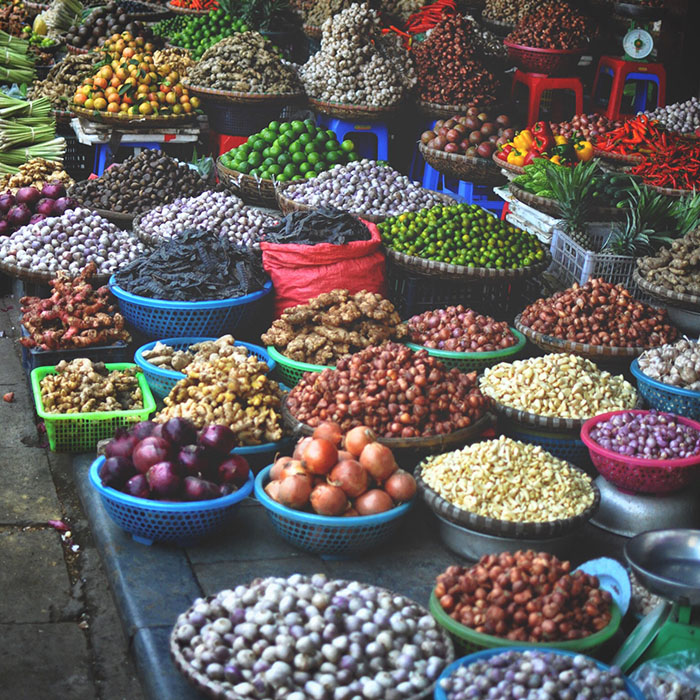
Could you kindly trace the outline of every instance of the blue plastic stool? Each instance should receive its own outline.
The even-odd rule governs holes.
[[[646,111],[647,105],[647,88],[646,83],[652,83],[656,85],[657,91],[657,107],[658,105],[658,96],[660,88],[660,81],[658,75],[651,73],[628,73],[625,79],[625,83],[632,81],[637,81],[636,86],[635,99],[633,107],[635,114]],[[613,77],[615,73],[610,67],[601,67],[600,72]]]
[[[108,143],[96,144],[95,148],[96,150],[95,154],[94,173],[99,176],[102,175],[107,165],[107,160],[110,155],[114,155]],[[161,151],[161,143],[145,142],[135,142],[122,145],[121,147],[134,149],[134,151],[142,148]]]
[[[319,113],[318,118],[319,124],[334,132],[341,143],[350,134],[374,134],[377,144],[375,149],[363,143],[356,145],[359,155],[363,158],[388,161],[389,157],[389,132],[387,124],[383,122],[362,123],[329,117]]]

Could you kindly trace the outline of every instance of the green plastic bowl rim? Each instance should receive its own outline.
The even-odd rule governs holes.
[[[427,350],[429,355],[441,358],[457,360],[487,360],[508,357],[518,352],[525,346],[527,339],[522,333],[513,327],[509,327],[512,333],[518,341],[515,345],[497,351],[477,352],[458,352],[435,349],[408,342],[405,344],[414,351]]]
[[[331,365],[325,366],[295,361],[282,354],[273,346],[267,346],[267,354],[279,364],[287,367],[305,372],[320,372],[326,369],[336,369],[336,367]]]

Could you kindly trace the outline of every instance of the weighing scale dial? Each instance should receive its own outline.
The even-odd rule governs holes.
[[[627,55],[633,59],[643,59],[650,55],[654,46],[653,38],[649,32],[640,28],[632,28],[626,35],[623,40],[623,47]]]

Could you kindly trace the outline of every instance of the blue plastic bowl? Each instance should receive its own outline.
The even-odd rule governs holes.
[[[633,359],[630,369],[636,379],[638,391],[650,407],[657,410],[674,413],[691,419],[700,421],[700,392],[675,387],[653,379],[644,374],[639,366],[638,359]]]
[[[413,506],[414,500],[398,506],[389,511],[375,515],[352,517],[329,517],[290,509],[274,501],[265,493],[264,488],[269,480],[271,465],[260,471],[255,480],[255,496],[265,509],[274,527],[281,536],[296,547],[319,555],[325,559],[344,559],[373,548],[387,540],[397,531],[403,517]]]
[[[537,445],[556,457],[570,462],[578,466],[589,463],[589,454],[588,449],[579,436],[578,432],[569,435],[565,433],[550,433],[532,430],[525,426],[503,422],[502,426],[504,434],[513,439],[527,443]]]
[[[211,500],[191,502],[165,502],[134,497],[102,485],[98,472],[106,458],[100,456],[92,464],[89,471],[89,479],[92,485],[99,493],[106,511],[116,524],[131,535],[135,541],[149,545],[155,542],[159,542],[182,545],[189,545],[216,531],[229,522],[234,514],[238,504],[253,492],[254,478],[251,473],[245,485],[230,495]]]
[[[258,322],[264,297],[272,291],[272,281],[266,282],[262,290],[233,299],[190,302],[153,299],[132,294],[120,288],[112,275],[109,281],[109,290],[117,298],[121,314],[132,328],[148,338],[219,337],[228,333],[234,334],[238,328]]]
[[[496,649],[489,649],[480,651],[461,658],[446,667],[438,679],[434,692],[434,700],[447,700],[447,695],[444,690],[440,687],[440,681],[450,676],[455,670],[461,666],[468,665],[474,662],[492,657],[508,651],[516,651],[520,652],[529,651],[534,651],[533,647],[503,647]],[[626,691],[634,700],[645,700],[645,697],[641,690],[629,678],[625,677]],[[579,653],[554,649],[546,649],[547,653],[570,656],[577,656]],[[602,663],[595,659],[592,659],[600,670],[609,670],[610,666]]]
[[[134,361],[142,370],[153,393],[161,399],[168,395],[177,382],[184,378],[186,374],[174,370],[157,367],[144,358],[143,353],[152,349],[159,342],[173,347],[177,350],[185,350],[197,343],[216,340],[221,336],[215,337],[192,337],[172,338],[148,343],[138,348],[135,354]],[[265,349],[260,346],[236,340],[233,345],[244,347],[261,361],[266,363],[272,372],[276,368],[276,363],[269,355]]]

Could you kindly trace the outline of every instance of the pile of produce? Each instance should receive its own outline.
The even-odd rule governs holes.
[[[662,602],[661,597],[653,594],[641,584],[635,575],[631,570],[629,574],[632,592],[631,603],[636,614],[645,616],[649,613]]]
[[[169,4],[177,7],[199,11],[211,11],[216,9],[220,6],[217,0],[170,0]]]
[[[223,166],[232,170],[264,179],[272,179],[282,182],[295,179],[309,179],[337,164],[344,164],[358,159],[353,142],[348,139],[340,143],[335,133],[316,125],[313,120],[308,119],[304,121],[281,122],[274,121],[259,132],[248,137],[247,142],[221,155],[220,161]]]
[[[674,344],[646,350],[638,359],[639,367],[644,374],[655,380],[674,386],[695,391],[700,391],[700,346],[697,342],[684,338]]]
[[[591,361],[578,356],[561,353],[554,353],[545,356],[500,363],[485,370],[480,382],[480,388],[483,394],[503,405],[542,416],[550,416],[574,419],[587,419],[604,412],[635,408],[638,398],[636,390],[621,375],[617,376],[601,370]]]
[[[77,358],[70,362],[62,361],[55,367],[56,374],[47,374],[40,382],[42,404],[45,411],[52,414],[68,414],[135,410],[143,407],[143,397],[137,379],[138,368],[129,368],[122,370],[108,370],[102,362],[95,363],[85,358]]]
[[[656,255],[640,259],[637,264],[640,276],[654,284],[658,285],[676,293],[700,295],[700,230],[695,230],[672,242],[669,248],[662,248]]]
[[[195,60],[199,60],[207,49],[225,38],[237,33],[249,31],[249,28],[242,19],[231,15],[221,8],[219,8],[204,15],[187,15],[174,18],[178,23],[177,30],[168,32],[169,41],[172,45],[183,48],[189,51]],[[157,28],[153,28],[155,32],[159,33]],[[169,23],[172,20],[164,20]]]
[[[594,503],[595,495],[590,476],[548,453],[537,445],[516,441],[501,435],[498,439],[482,441],[459,450],[429,457],[421,463],[420,476],[426,484],[444,499],[461,509],[484,517],[511,522],[549,522],[571,518],[583,513]]]
[[[113,224],[87,209],[78,208],[65,211],[61,216],[49,218],[23,227],[3,240],[0,246],[0,258],[6,263],[37,273],[55,273],[62,269],[66,271],[75,278],[88,263],[93,262],[97,265],[96,275],[101,276],[109,275],[125,264],[136,259],[144,250],[142,244],[128,233],[120,230]]]
[[[207,425],[198,433],[191,421],[174,418],[161,425],[148,421],[139,422],[129,433],[120,434],[105,446],[105,460],[98,472],[102,484],[138,498],[171,501],[194,501],[209,500],[234,493],[249,479],[249,466],[243,457],[229,453],[236,444],[236,436],[226,427],[219,425]]]
[[[294,183],[283,190],[284,196],[300,204],[305,204],[313,207],[328,206],[359,215],[369,215],[384,217],[415,211],[434,205],[443,201],[438,193],[417,186],[407,177],[390,167],[371,160],[364,159],[334,168],[306,181]]]
[[[399,19],[404,22],[414,13],[420,9],[424,4],[423,0],[383,0],[381,3],[381,10],[390,16]]]
[[[305,304],[287,308],[261,338],[264,345],[273,346],[286,357],[295,361],[319,365],[330,365],[343,356],[371,346],[377,346],[392,340],[400,340],[406,336],[406,329],[392,303],[379,294],[363,291],[353,294],[343,289],[336,289],[331,292],[322,294]]]
[[[22,28],[20,36],[22,39],[28,42],[28,52],[34,59],[37,64],[44,66],[54,64],[54,55],[59,45],[58,39],[53,38],[36,33],[28,24]]]
[[[152,349],[142,351],[143,358],[151,364],[160,368],[181,372],[194,362],[207,363],[222,357],[236,356],[243,362],[249,355],[247,348],[241,345],[235,345],[235,339],[230,335],[225,335],[214,341],[204,341],[191,345],[185,350],[177,350],[172,346],[158,341]]]
[[[66,43],[71,46],[84,49],[92,49],[100,46],[110,37],[124,33],[128,33],[131,37],[140,39],[144,42],[153,42],[155,37],[149,26],[137,21],[132,21],[128,13],[115,2],[110,2],[104,6],[95,8],[80,24],[72,24],[65,36]],[[148,51],[153,51],[152,46]]]
[[[579,161],[588,162],[593,158],[594,149],[592,144],[578,136],[573,137],[570,141],[565,135],[555,135],[547,121],[539,121],[527,129],[522,130],[512,139],[499,147],[497,158],[517,166],[524,167],[535,163],[539,160],[547,160],[560,165],[576,165]]]
[[[184,418],[193,422],[198,429],[210,423],[231,428],[239,445],[254,445],[279,441],[283,435],[280,412],[282,395],[279,385],[268,377],[269,366],[250,354],[243,361],[238,351],[228,355],[221,354],[210,359],[193,362],[185,368],[185,377],[176,384],[164,401],[165,407],[154,419],[158,422],[165,422],[172,418]]]
[[[579,571],[571,572],[571,561],[562,561],[549,553],[528,550],[483,556],[475,565],[469,567],[451,566],[437,578],[434,593],[444,610],[456,621],[481,633],[507,638],[515,642],[546,642],[565,641],[584,638],[606,627],[611,619],[611,594],[600,587],[598,578]],[[480,597],[475,595],[477,587],[486,592],[487,607],[476,603]]]
[[[25,187],[43,188],[48,183],[60,183],[69,188],[74,182],[59,162],[48,161],[42,158],[34,158],[19,166],[16,173],[8,173],[0,178],[0,191],[15,194],[18,189]]]
[[[133,294],[150,298],[183,301],[199,301],[236,298],[261,290],[267,279],[259,261],[249,250],[238,248],[214,232],[189,229],[180,232],[172,238],[163,240],[155,249],[143,254],[119,270],[115,277],[117,285]]]
[[[42,350],[58,350],[112,345],[118,342],[131,342],[131,337],[125,326],[123,317],[117,312],[107,288],[103,287],[95,290],[88,280],[95,275],[97,269],[95,263],[89,263],[76,279],[71,279],[63,270],[49,283],[53,290],[50,297],[45,299],[25,296],[20,299],[22,317],[21,323],[30,335],[20,338],[20,342],[24,347]]]
[[[658,107],[653,111],[644,113],[651,119],[659,122],[661,126],[670,131],[683,134],[696,134],[700,127],[700,100],[694,96],[685,102],[672,104],[665,107]]]
[[[700,696],[700,682],[699,663],[700,655],[694,647],[667,654],[660,658],[654,658],[646,661],[634,671],[631,677],[634,682],[648,700],[697,700]]]
[[[500,64],[507,58],[507,50],[503,43],[502,38],[488,30],[480,26],[476,19],[471,15],[467,13],[467,18],[474,23],[474,30],[472,34],[472,42],[476,55],[484,57],[487,62],[492,58],[497,65]]]
[[[64,34],[69,30],[72,25],[76,24],[80,21],[83,10],[83,4],[78,0],[51,0],[48,9],[41,13],[36,17],[32,26],[33,30],[40,34],[47,34],[51,36],[59,36]]]
[[[524,17],[537,8],[539,4],[539,0],[485,0],[482,16],[486,19],[509,24],[517,24]]]
[[[387,219],[378,225],[385,245],[404,254],[457,265],[502,269],[514,269],[530,266],[545,259],[544,249],[536,237],[496,218],[477,205],[458,204],[440,205],[413,213],[409,212]]]
[[[195,229],[215,232],[235,245],[243,247],[259,248],[259,237],[262,230],[276,221],[272,217],[260,210],[246,207],[240,198],[228,192],[207,190],[198,196],[179,198],[168,204],[164,204],[149,210],[139,220],[139,228],[145,234],[158,238],[171,239],[185,229]]]
[[[320,243],[327,243],[333,245],[343,245],[355,241],[363,241],[370,240],[371,235],[367,226],[351,215],[332,208],[321,207],[310,211],[295,211],[282,218],[281,222],[268,225],[263,233],[264,241],[271,243],[313,245]]]
[[[123,114],[131,117],[166,116],[178,116],[190,114],[199,107],[199,98],[189,96],[189,91],[179,82],[182,76],[168,64],[155,65],[151,47],[138,45],[142,40],[129,41],[130,34],[114,35],[103,45],[113,58],[109,65],[97,66],[97,72],[85,79],[73,96],[73,104],[89,110],[105,111],[111,114]]]
[[[323,574],[308,576],[294,574],[288,578],[259,578],[249,584],[222,591],[211,600],[197,599],[189,610],[178,618],[172,635],[188,666],[206,677],[214,687],[220,687],[230,694],[260,700],[272,698],[280,687],[288,689],[287,700],[319,699],[328,697],[397,700],[423,695],[443,670],[451,647],[429,613],[410,599],[365,583],[330,580]]]
[[[375,107],[390,107],[399,103],[415,83],[414,72],[407,52],[403,49],[392,54],[386,50],[389,42],[395,41],[395,37],[381,38],[381,25],[378,14],[366,4],[355,3],[324,23],[321,47],[299,71],[306,92],[310,97],[323,101]]]
[[[430,148],[450,153],[472,156],[478,156],[489,160],[498,145],[504,145],[515,137],[515,131],[511,126],[511,120],[507,115],[489,116],[489,109],[482,110],[475,106],[468,108],[465,116],[456,116],[447,120],[438,120],[435,124],[433,129],[423,132],[421,136],[421,142]]]
[[[200,193],[206,189],[206,182],[201,178],[196,170],[189,168],[187,164],[177,160],[159,151],[144,149],[137,155],[130,157],[123,162],[108,169],[100,177],[76,183],[71,192],[71,196],[83,206],[132,214],[139,214],[160,205],[168,203],[179,197]]]
[[[29,91],[29,95],[33,99],[46,96],[54,110],[66,110],[75,93],[85,78],[92,74],[95,66],[101,59],[100,55],[94,51],[86,54],[68,54],[60,61],[53,66],[44,80],[34,82]]]
[[[426,312],[409,318],[406,323],[411,342],[430,348],[456,352],[492,352],[505,349],[516,345],[518,341],[506,322],[499,322],[488,316],[482,315],[471,309],[458,305]]]
[[[372,346],[337,361],[335,370],[327,369],[319,373],[307,373],[288,395],[287,406],[293,416],[303,423],[316,427],[324,420],[334,420],[344,432],[359,425],[367,425],[380,437],[392,438],[399,437],[406,438],[447,434],[470,426],[485,414],[488,402],[477,387],[476,373],[464,374],[455,369],[447,370],[443,364],[424,350],[415,353],[405,346],[391,342],[380,347]]]
[[[23,27],[25,26],[28,20],[28,15],[24,3],[20,0],[6,0],[0,6],[0,31],[5,32],[16,37],[20,35]]]
[[[419,98],[427,102],[448,105],[466,105],[475,104],[479,106],[492,104],[496,101],[497,83],[496,78],[478,62],[473,44],[472,35],[475,30],[471,22],[458,14],[446,16],[431,32],[427,39],[416,46],[412,51],[416,64],[418,79]]]
[[[584,47],[595,32],[595,28],[586,16],[567,3],[559,0],[550,0],[546,2],[538,3],[526,14],[521,17],[515,29],[507,36],[507,40],[517,45],[546,49],[570,50]]]
[[[169,73],[173,71],[177,72],[181,78],[185,77],[189,71],[195,64],[188,51],[184,49],[176,47],[170,47],[156,50],[153,55],[153,62],[159,72],[161,71]]]
[[[277,94],[296,94],[302,91],[298,76],[290,66],[282,63],[272,43],[256,32],[251,31],[225,38],[207,50],[197,64],[188,74],[188,83],[192,85],[235,92]]]
[[[314,0],[313,2],[309,2],[303,13],[305,24],[315,27],[321,27],[327,18],[334,16],[347,9],[353,4],[353,0]]]
[[[634,299],[629,291],[622,285],[614,285],[601,279],[590,279],[582,286],[576,283],[569,289],[555,293],[552,297],[539,299],[524,309],[520,316],[521,323],[534,331],[557,338],[574,342],[615,347],[648,347],[662,345],[676,339],[679,331],[669,323],[667,310],[654,308]]]
[[[687,458],[700,454],[700,432],[690,426],[679,423],[676,415],[651,410],[645,413],[623,412],[597,424],[590,430],[590,437],[602,447],[622,455],[638,458],[658,460],[681,459]]]
[[[578,687],[588,691],[583,697],[599,700],[610,698],[617,700],[632,700],[632,696],[625,691],[625,680],[619,667],[612,667],[608,670],[600,670],[594,660],[583,655],[567,656],[548,651],[528,650],[524,651],[505,651],[490,658],[460,666],[446,679],[440,682],[448,700],[463,700],[465,688],[474,688],[469,700],[485,700],[489,698],[488,691],[494,687],[504,688],[502,692],[511,692],[510,697],[534,698],[545,696],[534,694],[541,691],[553,700],[564,700],[570,696],[570,689],[575,682]]]
[[[8,192],[0,195],[0,235],[9,235],[18,229],[28,224],[34,224],[42,221],[48,217],[60,216],[68,209],[73,209],[76,205],[75,201],[66,196],[66,189],[61,181],[53,181],[43,185],[41,190],[34,187],[22,187],[17,189],[14,194]]]
[[[617,129],[624,123],[620,120],[611,121],[605,115],[599,114],[579,115],[575,115],[571,120],[557,123],[551,122],[550,127],[555,135],[561,135],[571,139],[576,133],[585,139],[591,138],[606,134],[609,131]]]
[[[36,73],[34,69],[35,55],[29,52],[29,42],[12,36],[0,30],[0,83],[7,84],[17,83],[18,85],[24,83],[31,84],[36,77]]]
[[[287,507],[298,510],[309,510],[322,516],[358,516],[373,515],[390,510],[401,503],[409,501],[416,495],[416,483],[412,476],[399,468],[390,449],[376,441],[376,435],[367,426],[358,426],[343,436],[339,426],[331,422],[323,422],[314,432],[312,437],[302,438],[297,444],[293,457],[278,457],[270,472],[270,480],[264,489],[269,497]]]

